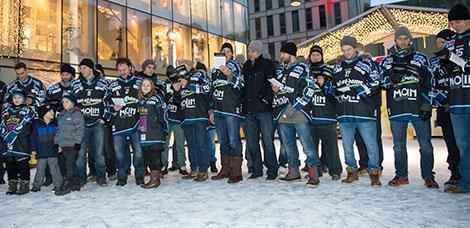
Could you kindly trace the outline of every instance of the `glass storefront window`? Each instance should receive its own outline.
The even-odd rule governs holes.
[[[11,34],[17,33],[17,29],[15,29],[19,27],[18,13],[18,9],[16,3],[16,1],[12,0],[8,0],[6,1],[2,1],[2,4],[0,4],[0,18],[3,18],[0,22],[0,56],[17,57],[18,53],[18,36],[12,36]]]
[[[220,53],[220,49],[222,45],[222,37],[216,35],[210,34],[209,35],[208,43],[209,49],[209,61],[207,65],[207,67],[212,68],[214,65],[214,54],[216,53]]]
[[[74,64],[78,64],[84,58],[88,58],[95,59],[96,47],[95,35],[96,17],[96,6],[92,0],[63,0],[63,35],[62,58],[63,62]]]
[[[234,29],[233,4],[233,0],[222,0],[223,4],[222,17],[222,25],[223,25],[222,29],[222,33],[224,36],[234,38]]]
[[[25,39],[23,40],[24,52],[22,57],[26,58],[47,60],[52,61],[60,61],[61,45],[61,21],[62,17],[61,12],[61,0],[43,0],[39,1],[27,0],[23,2],[26,8],[26,12],[24,26],[24,31]]]
[[[221,35],[221,10],[220,0],[207,0],[207,11],[208,27],[208,31],[216,34]]]
[[[238,3],[234,3],[234,18],[241,18],[238,20],[234,20],[235,28],[235,39],[244,42],[248,41],[247,40],[248,30],[247,21],[242,18],[246,18],[246,8],[240,4]]]
[[[192,22],[192,26],[195,27],[202,29],[207,30],[207,11],[206,0],[191,0],[191,12]]]
[[[246,51],[247,47],[246,44],[241,42],[235,41],[235,56],[240,54],[246,57],[245,58],[246,60],[247,54],[247,49]]]
[[[170,62],[169,55],[170,46],[170,42],[168,38],[168,33],[171,28],[171,22],[167,20],[157,17],[153,17],[152,22],[152,40],[153,38],[152,45],[153,43],[152,52],[152,57],[156,63],[156,73],[159,74],[165,75],[166,71],[166,68]]]
[[[126,17],[124,8],[118,5],[110,3],[103,1],[99,1],[97,18],[98,26],[98,62],[103,65],[103,67],[114,69],[115,67],[115,60],[119,57],[126,57],[126,26],[125,28]]]
[[[128,42],[127,44],[128,56],[131,60],[137,66],[138,70],[141,70],[141,64],[147,59],[151,57],[151,49],[149,48],[151,45],[151,38],[150,27],[151,29],[150,20],[150,15],[143,13],[139,12],[135,10],[128,9],[127,24],[127,36]]]
[[[171,19],[172,17],[172,0],[152,0],[152,14],[167,18],[167,19]]]
[[[203,63],[207,66],[209,62],[208,57],[207,33],[207,32],[202,31],[197,29],[192,29],[192,44],[193,60],[198,61]]]
[[[150,4],[151,0],[130,0],[132,1],[127,1],[127,5],[130,7],[141,10],[141,11],[148,12],[150,11]]]
[[[177,22],[182,23],[186,25],[190,25],[190,1],[188,0],[173,0],[173,19]]]
[[[185,59],[192,60],[191,45],[191,29],[187,26],[175,23],[174,22],[174,26],[173,30],[176,36],[170,48],[170,55],[172,55],[172,60],[173,60],[172,64],[175,65],[175,61],[178,59]]]

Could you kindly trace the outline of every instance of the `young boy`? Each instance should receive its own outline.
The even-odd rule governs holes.
[[[30,124],[35,114],[34,110],[25,104],[26,98],[25,92],[21,90],[16,90],[11,93],[11,105],[2,113],[2,121],[0,125],[0,136],[2,139],[2,151],[6,164],[8,176],[8,182],[9,186],[6,194],[11,195],[15,194],[22,195],[29,192],[30,170],[29,164],[30,154],[29,142],[30,138],[31,128]]]
[[[32,154],[35,155],[38,162],[32,190],[34,192],[40,191],[43,184],[46,168],[48,165],[50,169],[54,186],[54,191],[57,191],[60,187],[62,183],[62,177],[58,163],[58,153],[54,149],[54,140],[57,130],[57,125],[54,120],[55,113],[50,105],[42,105],[37,109],[38,119],[33,124],[30,147],[31,145]]]
[[[60,189],[55,192],[56,195],[64,195],[69,193],[72,191],[80,191],[80,179],[78,175],[76,162],[78,154],[81,148],[81,144],[83,140],[85,124],[84,116],[76,105],[77,105],[77,98],[72,94],[64,94],[62,101],[64,109],[58,116],[58,129],[54,141],[55,144],[54,148],[57,148],[58,153],[63,153],[65,159],[66,175]]]

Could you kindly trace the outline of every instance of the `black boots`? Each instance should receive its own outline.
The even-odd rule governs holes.
[[[8,183],[8,189],[6,193],[8,195],[12,195],[16,194],[18,190],[18,186],[19,182],[18,180],[9,180]]]

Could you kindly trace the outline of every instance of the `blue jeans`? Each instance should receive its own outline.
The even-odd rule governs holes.
[[[310,125],[308,123],[290,124],[284,123],[280,123],[279,126],[280,132],[282,139],[282,143],[284,146],[288,155],[289,162],[289,166],[293,169],[298,169],[300,165],[299,154],[297,144],[297,139],[296,135],[298,135],[302,144],[304,153],[307,155],[307,165],[310,167],[315,167],[320,165],[320,161],[318,158],[317,146],[314,145],[313,140],[310,129]]]
[[[415,130],[419,144],[420,148],[419,150],[421,155],[420,165],[421,167],[421,176],[423,179],[427,178],[434,179],[433,169],[434,161],[433,152],[433,148],[431,142],[431,127],[430,120],[426,121],[419,120],[411,122]],[[391,132],[392,132],[394,146],[393,146],[395,158],[395,162],[396,174],[399,177],[408,177],[408,161],[406,144],[407,140],[406,138],[408,125],[408,122],[390,121]]]
[[[364,141],[369,159],[368,162],[368,166],[369,170],[380,170],[379,157],[379,151],[377,142],[377,138],[376,121],[365,121],[363,122],[350,122],[340,123],[340,132],[342,137],[345,159],[346,166],[356,169],[358,168],[357,162],[355,158],[354,151],[354,138],[356,129],[358,130],[360,135]]]
[[[267,168],[267,174],[270,175],[277,176],[278,170],[278,163],[274,146],[274,131],[273,118],[271,113],[251,113],[245,115],[246,127],[245,137],[247,144],[248,150],[250,153],[252,159],[253,175],[263,175],[263,166],[259,141],[260,141],[260,134],[263,145],[264,163]]]
[[[79,177],[82,182],[86,182],[87,180],[86,168],[87,164],[87,149],[90,147],[94,157],[94,163],[96,175],[96,179],[97,183],[99,183],[106,180],[106,175],[105,177],[106,169],[104,150],[104,138],[105,130],[103,125],[99,124],[92,127],[85,127],[83,143],[81,145],[81,150],[79,151],[76,163]]]
[[[460,152],[459,171],[461,175],[461,179],[460,179],[458,184],[465,192],[470,192],[470,114],[451,114],[451,119],[453,126],[455,138]]]
[[[134,173],[136,179],[144,179],[144,159],[142,150],[140,144],[140,134],[138,130],[132,134],[128,136],[113,135],[114,146],[116,154],[117,179],[122,180],[127,180],[127,174],[130,168],[131,158],[130,149],[129,145],[132,146],[133,155],[133,159]]]
[[[280,145],[280,149],[279,156],[278,155],[279,166],[286,167],[287,167],[288,161],[288,155],[284,145],[282,142],[282,137],[280,131],[279,124],[277,124],[276,127],[276,129],[278,133],[279,139],[281,143]]]
[[[216,157],[216,150],[215,141],[216,129],[213,127],[209,126],[207,129],[208,141],[208,146],[210,154],[210,162],[214,162],[217,160]],[[218,138],[218,139],[220,143],[220,138]]]
[[[207,129],[208,123],[204,121],[205,122],[199,122],[197,123],[184,125],[182,126],[188,146],[190,166],[192,171],[199,170],[199,172],[207,172],[210,163],[211,157],[211,153],[207,147],[208,137],[208,133]]]
[[[233,116],[215,116],[215,122],[218,139],[220,146],[220,152],[222,156],[237,157],[242,157],[242,149],[243,151],[242,144],[240,134],[240,118]]]

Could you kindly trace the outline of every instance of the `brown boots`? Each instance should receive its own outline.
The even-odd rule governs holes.
[[[146,189],[155,188],[159,186],[160,184],[160,179],[162,175],[161,174],[161,170],[152,170],[150,173],[150,179],[148,183],[141,185],[142,188]]]
[[[359,178],[357,173],[357,169],[351,167],[347,167],[346,169],[347,173],[347,175],[346,179],[343,179],[342,182],[343,183],[349,184],[355,182],[353,181],[357,181]]]
[[[381,170],[369,170],[369,173],[371,181],[371,185],[374,187],[380,187],[381,185],[381,183],[379,179],[380,171]]]
[[[211,179],[214,180],[219,180],[230,177],[232,172],[231,165],[231,157],[225,156],[221,156],[221,163],[222,167],[220,171],[216,176],[212,176]]]
[[[237,183],[243,180],[242,173],[242,168],[243,158],[241,157],[230,157],[231,165],[231,174],[229,178],[228,183]]]
[[[211,177],[212,180],[220,180],[225,178],[229,178],[228,183],[236,183],[240,182],[243,178],[242,177],[242,168],[243,158],[241,157],[237,157],[221,156],[221,162],[222,168],[219,173],[215,176]]]

